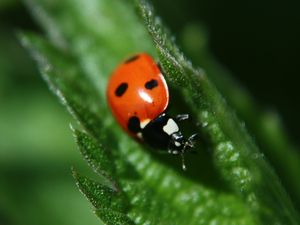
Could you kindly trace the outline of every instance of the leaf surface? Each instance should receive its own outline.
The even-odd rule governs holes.
[[[144,1],[113,1],[107,0],[67,1],[28,0],[29,7],[46,32],[47,39],[35,34],[27,33],[20,35],[23,43],[30,51],[38,63],[42,74],[47,83],[80,124],[80,128],[73,130],[79,149],[89,164],[106,181],[101,183],[73,172],[79,188],[92,203],[96,213],[104,223],[111,224],[274,224],[297,224],[297,215],[278,179],[246,130],[213,84],[202,69],[194,68],[174,44],[172,36],[162,25],[149,4]],[[193,116],[186,133],[197,132],[201,137],[195,149],[199,154],[186,156],[188,172],[181,171],[180,158],[168,155],[161,155],[142,145],[136,143],[122,132],[113,119],[107,107],[105,93],[108,76],[112,70],[120,61],[137,52],[147,52],[160,61],[176,103],[173,102],[171,112],[189,113]]]

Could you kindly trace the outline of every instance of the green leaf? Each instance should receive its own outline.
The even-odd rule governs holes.
[[[83,155],[89,164],[94,170],[96,172],[101,175],[102,175],[108,179],[115,179],[115,167],[110,156],[108,151],[104,149],[99,146],[96,140],[94,140],[88,135],[84,133],[77,130],[74,130],[74,134],[78,145],[82,155]]]
[[[296,224],[299,218],[279,180],[259,150],[248,132],[202,69],[194,68],[174,43],[172,36],[162,25],[147,2],[96,0],[79,1],[69,0],[63,1],[27,0],[29,7],[46,32],[47,40],[37,35],[28,33],[20,35],[22,42],[29,50],[38,63],[43,76],[52,90],[78,121],[83,131],[73,130],[81,153],[93,169],[109,180],[103,184],[74,173],[79,187],[95,207],[95,211],[102,221],[109,224]],[[198,133],[202,135],[195,149],[199,154],[186,156],[188,172],[181,171],[179,158],[168,155],[161,155],[144,146],[136,143],[124,134],[113,119],[106,105],[105,90],[108,76],[114,67],[123,59],[137,52],[147,52],[154,57],[158,56],[176,103],[172,105],[171,113],[191,113],[192,119],[185,131]],[[145,23],[146,28],[142,25],[141,20]],[[141,18],[136,15],[137,11]]]
[[[96,213],[105,223],[110,224],[133,224],[133,223],[124,212],[125,210],[123,202],[123,197],[116,191],[108,187],[97,182],[91,180],[83,176],[79,176],[77,172],[73,171],[73,175],[77,182],[79,188],[89,200],[93,205],[96,209]]]
[[[96,213],[103,221],[104,222],[109,225],[121,224],[124,225],[130,225],[134,224],[128,217],[121,213],[116,212],[106,209],[98,209],[97,208]]]
[[[204,28],[198,25],[193,24],[188,26],[187,26],[182,36],[183,44],[188,53],[192,58],[195,63],[205,68],[207,75],[214,83],[223,96],[225,96],[229,104],[233,106],[237,115],[245,120],[247,127],[255,137],[258,145],[271,163],[278,174],[284,186],[287,190],[299,211],[300,208],[300,181],[296,171],[300,171],[300,157],[299,150],[290,141],[279,115],[273,110],[262,108],[238,82],[234,80],[232,75],[217,62],[209,51],[207,45],[207,35]]]
[[[107,186],[80,175],[74,170],[73,171],[73,175],[77,182],[79,189],[81,190],[94,206],[97,209],[102,209],[104,208],[116,211],[124,212],[124,201],[123,203],[124,198],[119,192]]]
[[[160,54],[160,60],[163,64],[164,68],[174,77],[179,77],[178,72],[182,73],[182,77],[189,77],[188,83],[175,81],[176,85],[192,87],[182,91],[183,93],[187,92],[187,97],[190,96],[190,108],[196,108],[198,120],[202,122],[202,127],[201,131],[205,133],[210,141],[211,146],[214,150],[214,159],[216,164],[219,168],[225,180],[227,180],[235,192],[239,194],[254,212],[260,214],[262,221],[271,221],[285,223],[286,218],[290,218],[290,223],[295,222],[298,216],[293,207],[286,193],[272,169],[264,159],[253,140],[247,132],[243,124],[239,121],[226,102],[202,70],[195,70],[190,63],[185,58],[171,40],[172,40],[161,24],[159,20],[155,18],[152,7],[145,1],[141,0],[141,14],[144,19],[149,31]],[[281,213],[274,217],[271,212],[270,205],[272,201],[273,210]],[[284,212],[281,211],[282,207],[286,209]]]

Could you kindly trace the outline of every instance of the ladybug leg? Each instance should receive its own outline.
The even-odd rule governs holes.
[[[192,135],[187,139],[186,144],[188,146],[192,148],[194,147],[195,143],[195,138],[196,138],[198,134],[196,133]]]
[[[189,152],[195,153],[197,152],[193,150],[193,148],[195,145],[195,139],[198,134],[196,133],[192,135],[185,141],[182,152],[184,153],[188,151]]]
[[[181,121],[187,120],[189,118],[189,114],[180,114],[175,117],[176,121],[180,122]]]
[[[187,151],[186,149],[193,148],[195,143],[195,141],[194,141],[197,135],[197,133],[196,133],[192,135],[185,141],[182,151],[180,152],[182,164],[182,168],[185,172],[187,169],[185,164],[185,160],[184,155]],[[189,152],[193,152],[193,150],[189,150]]]

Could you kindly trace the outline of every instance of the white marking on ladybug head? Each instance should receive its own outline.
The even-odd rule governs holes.
[[[140,124],[141,129],[145,129],[144,128],[150,121],[150,119],[147,119],[143,120]]]
[[[179,131],[179,128],[175,121],[173,119],[169,119],[167,122],[167,123],[163,128],[164,131],[169,135],[173,134],[174,133]]]

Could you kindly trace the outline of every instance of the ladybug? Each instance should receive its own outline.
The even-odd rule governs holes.
[[[108,82],[107,95],[107,99],[112,112],[114,116],[123,129],[131,136],[138,140],[147,144],[156,149],[160,149],[172,154],[180,154],[182,157],[182,165],[185,170],[183,154],[189,149],[193,147],[196,134],[191,135],[189,138],[185,138],[182,134],[179,127],[179,122],[188,119],[189,115],[187,114],[178,115],[174,118],[165,113],[169,103],[169,90],[166,82],[159,67],[152,58],[152,57],[145,53],[140,53],[128,59],[118,66],[112,74]]]

